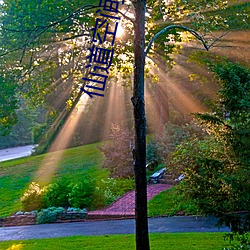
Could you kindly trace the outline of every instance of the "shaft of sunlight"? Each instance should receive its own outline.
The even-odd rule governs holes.
[[[40,183],[46,184],[50,181],[51,177],[55,174],[59,166],[60,162],[63,157],[64,151],[64,149],[66,149],[70,142],[72,138],[73,134],[81,116],[82,110],[84,110],[88,101],[88,97],[85,95],[83,95],[78,104],[75,106],[70,115],[64,124],[62,128],[49,149],[49,152],[43,160],[39,169],[36,174],[35,179]]]

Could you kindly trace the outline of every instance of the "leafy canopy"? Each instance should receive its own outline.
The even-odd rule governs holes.
[[[38,106],[54,97],[52,93],[65,92],[62,101],[71,105],[77,100],[77,96],[81,95],[80,87],[84,85],[82,78],[87,73],[85,67],[87,63],[86,58],[91,42],[92,34],[91,30],[94,26],[97,15],[95,12],[99,4],[98,0],[79,1],[53,0],[49,1],[41,0],[34,1],[22,0],[4,0],[0,7],[0,21],[1,25],[0,32],[0,69],[14,72],[13,76],[12,87],[22,98],[26,98],[32,104]],[[147,4],[146,44],[148,44],[154,35],[165,27],[175,24],[184,24],[190,28],[194,28],[205,34],[211,30],[228,29],[230,24],[226,21],[239,14],[245,15],[242,21],[242,28],[248,19],[246,11],[248,4],[242,9],[238,9],[238,13],[229,10],[227,1],[207,1],[203,0],[195,1],[185,1],[181,0],[171,1],[150,1]],[[127,0],[120,10],[121,24],[126,31],[124,36],[116,40],[115,46],[115,53],[110,76],[116,78],[120,73],[124,78],[131,77],[133,70],[133,45],[134,29],[133,25],[134,15],[134,9],[131,1]],[[172,59],[170,55],[175,51],[177,45],[172,41],[181,41],[183,38],[177,29],[172,29],[158,37],[149,53],[149,57],[153,56],[155,52],[171,64]],[[234,5],[236,1],[229,1],[229,5]],[[127,78],[123,83],[130,83]],[[9,127],[12,122],[7,122]],[[221,13],[229,13],[224,15]]]

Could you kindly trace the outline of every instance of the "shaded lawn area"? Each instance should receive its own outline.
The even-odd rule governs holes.
[[[110,236],[78,236],[63,238],[45,239],[14,241],[0,242],[0,250],[64,250],[95,249],[108,250],[113,249],[126,250],[135,249],[135,235],[114,235]],[[223,240],[224,233],[169,233],[167,234],[151,234],[150,237],[151,250],[195,250],[220,250],[224,247],[228,246],[228,242]]]
[[[6,216],[21,209],[21,205],[20,198],[23,194],[25,190],[32,181],[37,181],[35,176],[43,161],[48,154],[44,154],[42,155],[34,156],[3,162],[0,163],[0,218]],[[52,167],[56,167],[56,170],[51,179],[51,180],[64,177],[76,182],[80,180],[87,175],[102,177],[101,175],[106,175],[105,171],[100,171],[98,167],[102,161],[102,156],[97,147],[101,143],[97,143],[69,149],[64,151],[62,157],[57,166],[50,166]],[[51,157],[56,156],[57,152],[49,153]]]
[[[167,215],[173,216],[179,212],[183,212],[187,215],[196,215],[200,214],[198,209],[195,205],[195,204],[190,201],[189,202],[179,193],[177,191],[175,186],[173,186],[173,187],[169,189],[162,192],[151,199],[148,203],[148,215],[151,217],[157,217]]]

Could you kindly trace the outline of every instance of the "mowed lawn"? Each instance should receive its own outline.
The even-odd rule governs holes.
[[[95,249],[108,250],[112,249],[127,250],[135,249],[135,235],[113,235],[111,236],[79,236],[62,238],[16,241],[0,242],[0,249],[3,250],[70,250],[90,250]],[[224,241],[224,233],[169,233],[167,234],[150,234],[150,240],[151,250],[220,250],[229,245],[227,241]]]
[[[0,218],[11,214],[21,209],[21,205],[20,198],[23,194],[25,190],[32,181],[37,181],[36,174],[43,164],[44,160],[46,161],[48,154],[52,158],[56,157],[60,154],[60,160],[56,166],[52,163],[48,170],[54,167],[55,171],[48,181],[50,181],[63,176],[73,181],[81,180],[84,176],[88,175],[93,176],[98,173],[98,176],[108,174],[104,171],[100,171],[98,168],[102,160],[102,156],[97,147],[101,143],[96,143],[65,150],[62,155],[57,152],[35,156],[4,162],[0,162]]]

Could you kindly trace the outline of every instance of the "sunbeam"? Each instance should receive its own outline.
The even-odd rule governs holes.
[[[148,121],[148,126],[151,132],[158,130],[162,127],[162,125],[169,121],[174,122],[177,118],[170,114],[173,114],[171,110],[175,109],[175,115],[179,113],[179,116],[185,119],[191,119],[187,117],[190,113],[199,112],[204,112],[207,108],[195,95],[195,93],[190,92],[189,86],[190,88],[194,83],[190,82],[189,76],[192,72],[190,69],[178,64],[171,70],[167,69],[166,64],[161,60],[154,58],[154,63],[156,63],[158,67],[153,67],[149,70],[151,74],[157,74],[159,77],[159,83],[152,83],[146,85],[146,98]],[[199,94],[201,92],[207,96],[212,96],[214,92],[210,90],[209,85],[198,84],[200,85],[196,87]],[[188,64],[185,58],[185,65]],[[208,93],[203,93],[204,91]],[[196,85],[199,83],[195,83]]]
[[[64,151],[68,146],[71,140],[77,124],[78,124],[82,112],[85,108],[88,101],[88,97],[85,95],[83,95],[79,102],[74,108],[57,136],[50,147],[48,151],[49,152],[44,159],[39,169],[36,174],[35,179],[40,183],[44,183],[42,184],[48,183],[56,171],[58,167],[59,163],[63,156]]]
[[[109,96],[107,101],[105,115],[103,123],[103,128],[102,139],[106,139],[109,135],[111,130],[111,127],[112,123],[122,125],[122,124],[127,117],[126,116],[126,111],[125,94],[125,90],[123,87],[116,83],[112,81],[110,85],[110,91]]]

